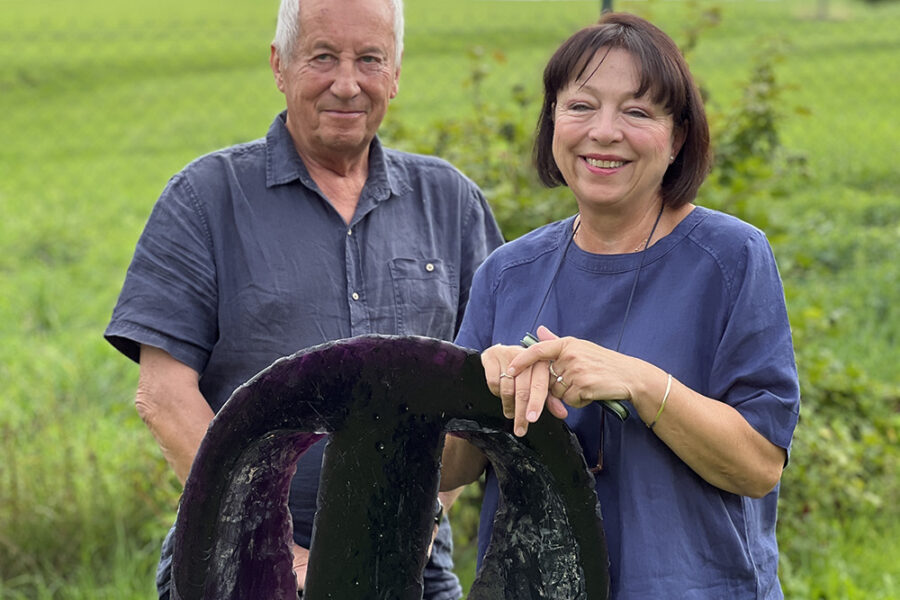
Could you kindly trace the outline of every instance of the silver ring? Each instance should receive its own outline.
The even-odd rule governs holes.
[[[513,379],[513,377],[505,372],[501,372],[500,377],[501,378],[509,378]]]

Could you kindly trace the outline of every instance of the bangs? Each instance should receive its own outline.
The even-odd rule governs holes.
[[[598,52],[604,56],[612,48],[624,50],[632,56],[637,64],[639,81],[639,86],[635,93],[636,97],[648,96],[653,102],[662,106],[679,122],[683,117],[689,94],[679,66],[660,51],[657,45],[646,39],[645,35],[627,26],[607,24],[587,28],[578,33],[558,50],[545,74],[545,92],[554,95],[572,82],[585,81],[594,73],[587,71],[589,65]]]

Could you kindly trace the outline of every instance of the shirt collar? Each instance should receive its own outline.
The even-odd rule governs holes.
[[[318,192],[318,188],[296,150],[291,136],[286,126],[286,111],[282,111],[274,120],[266,134],[266,184],[269,188],[299,180],[305,186],[311,190]],[[370,144],[368,178],[360,199],[361,206],[369,202],[376,203],[386,200],[393,195],[401,195],[412,188],[406,173],[392,167],[377,135]]]

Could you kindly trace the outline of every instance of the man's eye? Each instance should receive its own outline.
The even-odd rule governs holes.
[[[321,54],[320,54],[313,57],[313,60],[317,62],[327,62],[333,59],[333,56],[329,54],[325,53]]]
[[[364,56],[360,58],[360,61],[366,64],[379,64],[381,61],[380,57],[374,56]]]

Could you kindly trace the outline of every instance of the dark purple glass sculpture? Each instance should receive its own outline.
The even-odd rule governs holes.
[[[321,436],[328,434],[304,598],[312,600],[374,598],[421,600],[422,575],[431,534],[444,434],[455,431],[483,450],[497,471],[502,496],[491,544],[468,597],[472,600],[576,599],[601,600],[608,598],[608,559],[594,484],[577,442],[564,423],[548,415],[532,426],[524,439],[514,437],[497,398],[488,393],[478,353],[430,338],[373,335],[327,343],[279,360],[237,389],[215,418],[199,450],[183,494],[176,525],[172,600],[289,600],[297,597],[291,565],[291,521],[287,508],[289,484],[298,457]]]

